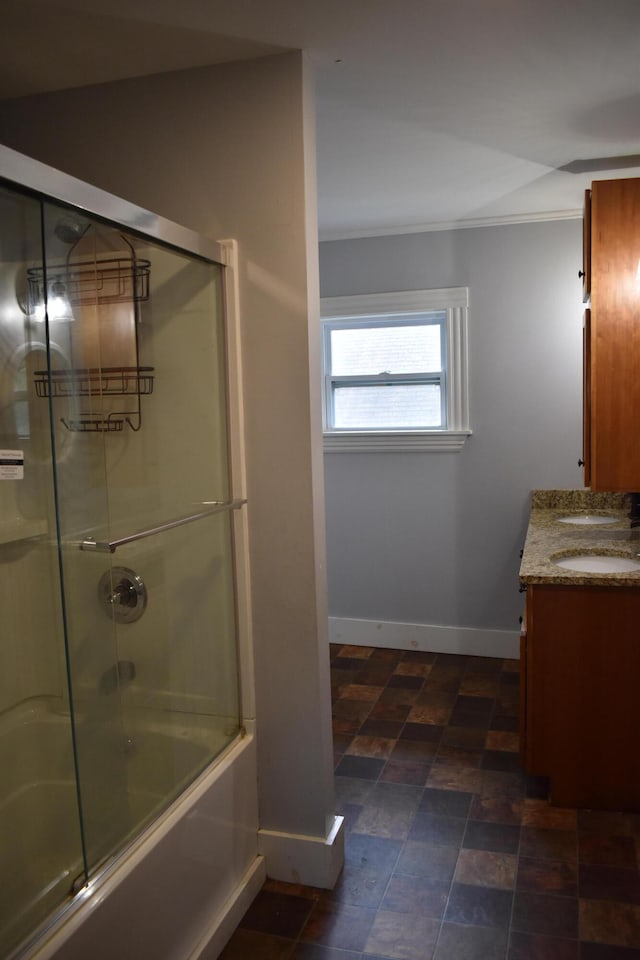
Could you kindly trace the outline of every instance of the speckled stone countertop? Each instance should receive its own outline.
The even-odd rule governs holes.
[[[640,586],[640,570],[622,573],[592,573],[573,571],[559,566],[550,558],[559,554],[565,557],[596,553],[614,556],[621,556],[640,561],[640,528],[630,529],[629,508],[624,494],[610,493],[592,493],[587,490],[533,490],[532,495],[532,508],[519,575],[522,584],[542,584],[606,586]],[[576,516],[587,516],[611,516],[612,522],[606,524],[584,525],[560,522],[559,517]]]

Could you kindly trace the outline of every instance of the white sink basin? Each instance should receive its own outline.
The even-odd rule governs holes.
[[[607,515],[585,514],[573,514],[556,518],[558,522],[569,524],[584,525],[593,525],[608,524],[616,522],[618,518],[614,516]]]
[[[640,558],[636,559],[627,555],[609,555],[593,553],[595,554],[584,554],[573,556],[560,556],[556,558],[551,558],[556,565],[563,568],[579,572],[602,573],[626,573],[640,571]]]

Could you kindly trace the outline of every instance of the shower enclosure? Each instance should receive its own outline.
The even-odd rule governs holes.
[[[245,501],[233,491],[229,451],[227,361],[220,248],[183,231],[167,242],[113,220],[6,179],[0,181],[0,604],[2,632],[0,647],[0,957],[20,956],[107,869],[242,733],[237,636],[238,607],[234,531]]]

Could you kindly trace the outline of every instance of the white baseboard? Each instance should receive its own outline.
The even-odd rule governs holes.
[[[520,636],[518,631],[491,630],[461,627],[455,627],[330,617],[329,622],[329,637],[331,643],[349,645],[456,654],[513,659],[518,659]]]
[[[265,860],[259,855],[247,871],[232,896],[225,904],[221,913],[214,918],[203,935],[199,945],[190,955],[189,960],[217,960],[247,910],[265,882],[266,876]]]
[[[330,889],[334,886],[344,862],[344,817],[334,815],[331,829],[326,838],[310,836],[295,835],[262,829],[258,833],[258,850],[265,858],[267,874],[270,878],[287,882]]]

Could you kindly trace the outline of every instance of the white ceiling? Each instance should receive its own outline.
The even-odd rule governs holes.
[[[583,192],[592,179],[640,175],[640,156],[630,162],[603,159],[640,155],[640,0],[399,0],[108,0],[4,0],[0,0],[0,97],[4,98],[174,69],[270,54],[293,48],[307,50],[315,69],[317,94],[319,214],[321,237],[373,235],[506,218],[573,215],[581,208]]]

